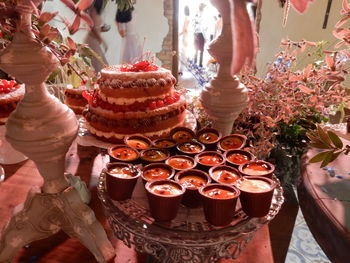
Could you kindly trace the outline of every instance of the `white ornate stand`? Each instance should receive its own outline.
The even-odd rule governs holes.
[[[8,120],[6,137],[15,149],[23,153],[34,161],[41,175],[44,179],[44,183],[41,189],[31,189],[24,204],[16,208],[13,216],[3,231],[0,242],[0,263],[10,262],[18,249],[32,241],[42,239],[62,230],[71,236],[79,239],[94,255],[98,262],[106,262],[115,256],[114,250],[101,224],[97,221],[93,212],[88,206],[84,204],[75,188],[71,187],[64,176],[65,164],[65,155],[76,136],[78,127],[75,115],[67,106],[62,104],[55,98],[49,94],[45,86],[44,82],[51,72],[57,65],[58,61],[49,50],[34,40],[31,31],[31,13],[22,13],[20,29],[15,35],[13,42],[0,55],[0,68],[26,84],[26,92],[25,96]],[[29,6],[21,10],[32,10],[30,1],[23,1]]]
[[[212,56],[219,64],[219,70],[217,75],[202,91],[200,100],[209,117],[213,120],[214,127],[221,131],[223,135],[231,134],[233,123],[234,121],[247,104],[248,100],[247,90],[243,84],[241,84],[236,76],[232,77],[230,71],[233,52],[232,45],[232,34],[230,20],[231,11],[230,7],[229,0],[211,0],[212,4],[216,7],[222,16],[223,22],[223,28],[220,36],[209,45],[209,52]]]

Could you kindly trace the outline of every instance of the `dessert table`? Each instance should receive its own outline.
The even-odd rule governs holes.
[[[147,258],[144,254],[136,253],[133,248],[129,248],[115,238],[106,221],[102,207],[97,195],[97,186],[100,173],[103,167],[109,158],[104,151],[94,147],[82,147],[74,143],[67,155],[66,162],[67,172],[79,176],[86,182],[92,193],[92,199],[90,206],[94,211],[96,216],[106,229],[115,249],[117,255],[114,262],[119,263],[124,263],[128,262],[141,263],[146,262]],[[54,263],[63,261],[67,263],[74,262],[96,262],[92,254],[81,244],[76,239],[70,238],[61,232],[49,238],[32,243],[31,245],[21,250],[15,258],[14,262],[37,262]],[[4,182],[0,184],[0,229],[2,229],[11,215],[14,208],[24,200],[29,190],[33,187],[39,187],[43,182],[33,162],[29,160],[17,164],[7,165],[3,165],[6,177]],[[249,262],[270,263],[274,262],[272,254],[268,225],[263,225],[256,233],[238,259],[234,260],[224,259],[217,260],[221,263],[225,262]]]

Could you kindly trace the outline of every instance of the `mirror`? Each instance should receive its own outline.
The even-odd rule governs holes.
[[[132,24],[127,25],[132,29],[132,40],[138,39],[138,44],[143,52],[143,53],[150,52],[155,55],[157,55],[157,64],[161,64],[166,58],[162,55],[160,61],[158,54],[162,52],[164,38],[168,35],[170,27],[169,28],[168,20],[164,15],[164,7],[166,0],[137,0],[132,13]],[[108,48],[105,53],[103,44],[99,45],[103,52],[109,65],[116,65],[122,63],[122,47],[125,42],[118,31],[116,20],[117,7],[115,2],[109,1],[97,19],[100,25],[106,25],[105,29],[111,28],[106,32],[101,32],[101,36]],[[58,11],[70,21],[72,21],[73,13],[58,0],[46,1],[42,10],[52,12]],[[88,28],[86,25],[82,25],[83,28],[71,37],[77,42],[82,43],[86,43],[88,32]],[[52,22],[59,28],[68,34],[67,30],[61,22]],[[128,43],[126,49],[131,46]],[[136,42],[134,41],[129,42],[130,44]]]

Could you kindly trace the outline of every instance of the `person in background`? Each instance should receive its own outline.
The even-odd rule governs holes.
[[[189,37],[190,17],[190,11],[188,6],[185,6],[184,9],[184,16],[185,14],[182,30],[179,35],[180,35],[181,39],[181,51],[180,72],[182,72],[186,63],[187,63],[188,55],[188,51],[187,53],[188,47]]]
[[[134,25],[132,14],[133,14],[134,7],[124,10],[117,10],[116,19],[117,28],[120,35],[122,39],[121,45],[120,64],[127,63],[131,63],[135,61],[135,59],[141,58],[143,50],[139,37],[135,30]]]
[[[108,47],[101,35],[101,32],[105,32],[109,30],[109,26],[102,23],[101,13],[103,12],[103,0],[95,0],[93,5],[89,8],[88,12],[94,23],[94,26],[90,30],[86,37],[85,42],[100,58],[100,60],[95,57],[92,57],[91,60],[92,65],[96,72],[99,72],[107,62],[105,55]],[[103,46],[104,50],[102,50],[101,45]]]
[[[194,63],[198,64],[201,68],[203,65],[203,55],[205,43],[205,34],[206,32],[203,13],[206,6],[204,3],[200,3],[198,11],[194,19],[194,44],[195,50]],[[199,56],[199,62],[198,59],[198,54]]]

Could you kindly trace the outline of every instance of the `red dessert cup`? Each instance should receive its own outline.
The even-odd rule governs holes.
[[[153,147],[157,148],[166,149],[171,153],[174,154],[176,151],[177,142],[176,141],[169,138],[162,138],[153,141]]]
[[[255,159],[255,156],[251,153],[248,151],[237,149],[233,149],[235,150],[230,150],[226,151],[224,155],[226,160],[226,164],[233,167],[237,168],[240,166],[238,165],[244,164]]]
[[[275,187],[276,187],[276,182],[273,180],[265,177],[257,176],[250,176],[248,177],[244,177],[236,183],[238,189],[240,189],[241,193],[240,198],[242,209],[248,216],[253,217],[262,217],[267,215],[271,206],[272,199]],[[257,190],[254,188],[250,189],[246,187],[244,187],[243,182],[244,180],[248,181],[259,181],[264,183],[270,187],[268,187]]]
[[[124,139],[124,143],[129,146],[140,151],[143,150],[148,149],[151,147],[152,143],[152,141],[146,137],[142,135],[136,134],[132,135],[130,135],[125,137]]]
[[[211,167],[215,166],[222,165],[225,163],[225,159],[223,155],[221,153],[214,151],[205,151],[201,153],[200,153],[195,156],[195,161],[197,162],[197,166],[199,170],[200,169],[206,172],[208,172]]]
[[[176,217],[180,204],[182,198],[185,192],[185,188],[180,184],[171,180],[157,180],[148,182],[145,187],[149,203],[150,212],[152,217],[157,221],[164,222],[170,221]],[[170,190],[172,186],[174,190]]]
[[[171,179],[175,174],[175,170],[170,166],[166,164],[162,163],[155,163],[147,165],[142,169],[141,177],[144,184],[145,184],[150,181],[158,180]]]
[[[116,145],[109,147],[108,150],[109,155],[112,161],[118,162],[133,163],[133,164],[137,163],[140,156],[139,152],[135,149],[131,147],[124,145]]]
[[[239,166],[238,169],[243,176],[260,176],[264,177],[271,178],[275,170],[275,166],[272,164],[268,162],[260,160],[256,160],[254,161],[250,161],[246,163]]]
[[[215,166],[209,169],[209,174],[212,180],[218,183],[223,184],[234,185],[238,179],[239,180],[241,177],[241,175],[239,171],[235,168],[230,166],[224,165],[218,165],[220,166]]]
[[[186,189],[185,193],[182,200],[182,204],[183,204],[188,207],[193,208],[194,208],[198,207],[202,205],[202,199],[200,194],[199,193],[198,189],[210,183],[211,180],[207,173],[197,169],[191,169],[189,170],[181,171],[176,174],[175,177],[175,181],[176,181],[183,185]]]
[[[202,143],[194,141],[189,141],[191,142],[186,142],[178,144],[176,148],[177,148],[178,152],[181,154],[193,156],[204,151],[205,150],[205,146]]]
[[[224,226],[230,224],[234,216],[237,200],[240,194],[239,190],[233,186],[220,184],[209,184],[199,189],[199,193],[201,194],[203,201],[204,214],[207,221],[211,224],[215,226]],[[228,194],[225,195],[225,193],[230,193]],[[225,198],[222,198],[223,195]]]
[[[105,170],[106,178],[106,187],[108,195],[114,200],[118,201],[122,201],[131,198],[133,191],[138,179],[141,175],[141,171],[135,166],[127,163],[122,163],[118,162],[116,163],[108,163]],[[125,176],[122,175],[125,174]]]
[[[219,142],[217,143],[217,147],[221,150],[225,152],[226,151],[236,149],[240,149],[244,147],[246,143],[247,137],[243,135],[239,134],[231,134],[221,138]]]
[[[142,164],[147,165],[147,164],[164,162],[165,160],[169,158],[170,154],[168,150],[164,149],[156,148],[151,148],[142,151],[141,150],[140,157]]]
[[[199,142],[205,145],[207,151],[208,150],[216,150],[218,141],[221,139],[222,135],[219,131],[213,128],[203,128],[197,132],[196,137]]]
[[[175,155],[170,157],[164,162],[174,168],[177,171],[181,171],[195,168],[196,164],[196,161],[192,157],[185,155]]]
[[[178,143],[186,142],[191,141],[195,138],[195,133],[191,129],[184,127],[175,127],[177,128],[173,128],[170,132],[170,138],[174,140]]]

